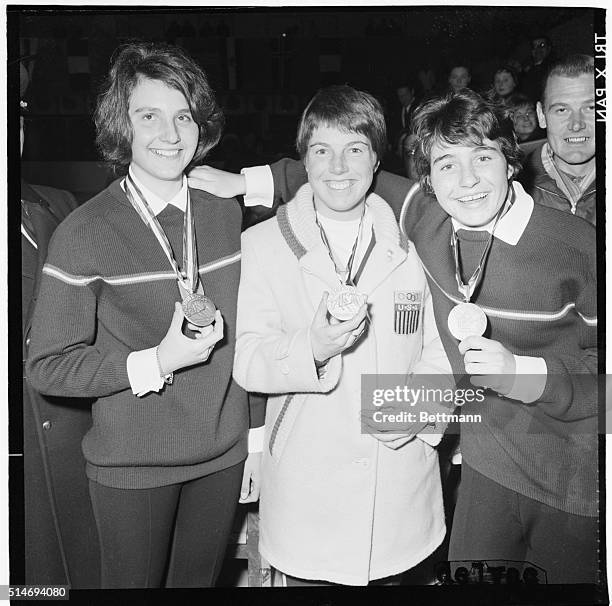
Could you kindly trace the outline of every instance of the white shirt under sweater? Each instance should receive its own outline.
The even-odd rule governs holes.
[[[333,257],[340,271],[345,272],[356,238],[359,237],[352,266],[351,277],[357,272],[364,255],[369,245],[372,233],[372,221],[366,206],[366,210],[363,217],[363,222],[360,229],[361,217],[349,220],[339,220],[326,217],[317,211],[317,219],[324,231],[333,253]],[[339,276],[339,286],[341,277],[345,278],[346,274]]]
[[[164,379],[160,376],[157,358],[157,347],[132,352],[128,356],[126,364],[129,382],[133,393],[139,397],[153,391],[157,392],[164,387]],[[145,198],[155,216],[159,215],[169,203],[185,213],[186,209],[188,189],[186,179],[184,176],[181,189],[172,199],[167,202],[148,189],[134,174],[130,166],[129,174]],[[261,452],[263,448],[264,426],[249,430],[248,443],[248,453]],[[128,186],[126,181],[122,187]]]

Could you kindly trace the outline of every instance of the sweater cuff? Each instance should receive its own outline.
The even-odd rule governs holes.
[[[139,397],[144,395],[152,391],[159,392],[164,384],[164,379],[159,374],[156,351],[156,347],[152,348],[133,352],[128,355],[126,364],[129,382],[133,393]]]
[[[244,205],[248,207],[260,205],[269,208],[273,206],[274,190],[274,183],[272,173],[268,165],[243,168],[241,171],[245,178],[246,186],[246,192],[244,196]]]
[[[531,403],[537,401],[542,395],[546,386],[547,377],[548,371],[546,362],[543,358],[539,357],[522,356],[514,355],[516,366],[514,383],[510,391],[505,397],[527,403]]]

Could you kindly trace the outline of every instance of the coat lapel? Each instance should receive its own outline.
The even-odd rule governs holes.
[[[373,293],[379,285],[383,283],[390,274],[402,263],[407,259],[407,253],[401,247],[394,243],[388,241],[381,241],[377,241],[367,262],[357,286],[360,292],[369,295]]]

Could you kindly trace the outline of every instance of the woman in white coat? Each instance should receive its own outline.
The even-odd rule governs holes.
[[[260,553],[288,578],[288,584],[303,584],[304,580],[360,585],[399,574],[419,563],[436,549],[444,538],[445,528],[437,453],[433,447],[440,436],[412,433],[391,441],[383,436],[361,433],[361,374],[451,373],[436,327],[427,282],[415,248],[401,236],[391,208],[376,194],[367,194],[385,147],[384,117],[379,103],[370,95],[343,85],[320,90],[307,107],[299,125],[297,147],[308,173],[308,182],[287,205],[280,208],[277,216],[247,230],[242,238],[242,271],[238,302],[237,335],[234,376],[245,389],[269,394],[262,459],[260,518]],[[402,316],[400,301],[407,297],[413,301],[412,314]]]

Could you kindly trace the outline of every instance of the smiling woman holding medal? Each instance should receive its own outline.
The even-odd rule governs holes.
[[[429,277],[437,323],[455,374],[466,374],[473,385],[486,387],[484,402],[466,403],[461,412],[482,414],[482,424],[461,424],[462,471],[450,542],[449,560],[526,560],[546,569],[548,583],[596,583],[598,576],[597,512],[597,309],[594,228],[581,218],[538,205],[513,178],[520,169],[518,144],[499,107],[488,103],[475,93],[467,90],[428,101],[415,114],[417,149],[415,164],[425,191],[435,194],[438,204],[425,198],[407,203],[402,213],[404,229],[413,237]]]
[[[49,251],[33,325],[27,371],[32,384],[45,394],[96,398],[92,411],[92,427],[83,440],[91,498],[100,537],[103,588],[148,587],[197,587],[213,585],[219,573],[241,486],[249,419],[246,394],[232,379],[236,301],[239,276],[241,210],[238,205],[188,189],[183,171],[200,161],[218,141],[224,121],[203,71],[192,59],[173,46],[140,43],[124,45],[116,54],[96,108],[97,143],[104,158],[123,176],[73,213],[58,229]]]
[[[382,198],[368,193],[385,147],[385,123],[380,105],[371,95],[343,85],[320,90],[306,107],[298,127],[297,146],[309,178],[289,203],[280,207],[277,216],[247,230],[242,239],[242,275],[239,289],[235,378],[244,388],[270,394],[267,405],[260,510],[260,552],[285,576],[288,585],[332,583],[354,585],[397,582],[397,575],[421,562],[442,542],[445,531],[437,453],[433,447],[441,436],[415,433],[424,427],[415,423],[412,434],[393,438],[361,432],[361,373],[443,373],[451,371],[433,320],[430,295],[421,263],[412,244],[400,234],[393,212]]]

